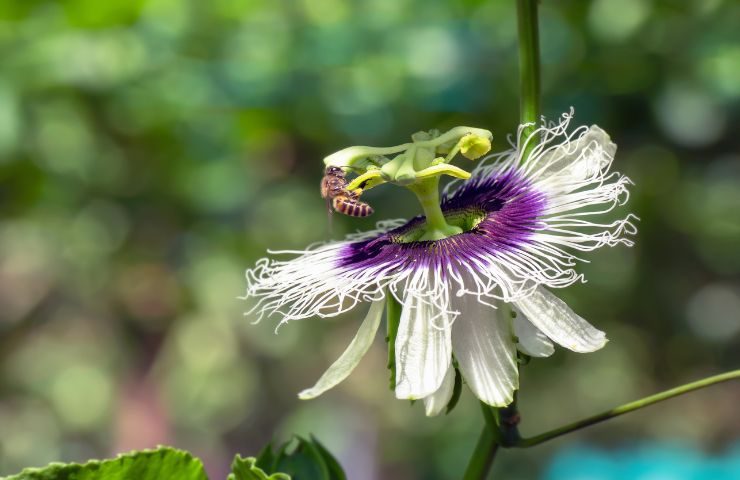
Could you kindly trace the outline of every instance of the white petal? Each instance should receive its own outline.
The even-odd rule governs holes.
[[[515,302],[516,306],[527,318],[531,323],[551,339],[564,347],[577,352],[591,352],[601,348],[608,342],[604,333],[597,329],[575,313],[560,299],[542,287],[538,287],[532,294]]]
[[[341,356],[331,365],[314,386],[299,393],[299,398],[304,400],[314,398],[336,385],[348,377],[369,349],[375,337],[380,324],[386,300],[379,300],[372,303],[368,312],[356,335]]]
[[[245,315],[254,316],[254,322],[274,314],[282,318],[281,323],[318,316],[323,317],[332,317],[355,308],[357,304],[382,295],[391,281],[397,279],[398,275],[394,269],[404,258],[395,259],[396,263],[383,261],[371,268],[363,265],[361,261],[350,261],[352,248],[356,243],[376,238],[389,230],[404,224],[404,220],[390,220],[379,223],[376,230],[349,235],[346,241],[334,242],[311,247],[302,251],[271,251],[277,258],[264,258],[258,261],[255,267],[246,271],[247,292],[242,298],[251,304]],[[284,256],[294,257],[285,261]]]
[[[511,327],[511,319],[508,308],[502,304],[497,310],[482,304],[474,297],[466,294],[463,306],[459,307],[461,311],[460,317],[456,319],[452,329],[452,338],[453,350],[462,374],[470,388],[481,401],[492,406],[506,406],[513,400],[513,393],[518,387],[518,369],[516,361],[516,350]]]
[[[450,317],[448,313],[413,295],[404,302],[395,344],[396,380],[395,396],[400,399],[418,399],[423,398],[438,390],[451,362]]]
[[[602,169],[610,164],[616,151],[617,147],[611,140],[608,134],[598,126],[592,125],[583,134],[572,140],[566,140],[555,148],[545,151],[537,161],[537,165],[542,167],[540,173],[542,180],[547,178],[556,182],[558,177],[566,177],[568,182],[574,182],[586,180],[598,174]]]
[[[513,323],[514,332],[518,340],[517,348],[523,353],[532,357],[548,357],[554,353],[554,347],[549,338],[527,320],[520,311]]]
[[[440,414],[446,407],[449,403],[453,395],[455,379],[455,369],[451,364],[448,368],[442,383],[438,390],[430,395],[424,398],[425,411],[427,416],[435,416]]]

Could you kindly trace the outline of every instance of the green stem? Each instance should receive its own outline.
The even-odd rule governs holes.
[[[539,0],[517,0],[520,89],[520,123],[536,123],[540,116],[540,69],[538,23],[537,14]],[[485,479],[491,467],[500,443],[509,446],[517,445],[521,440],[514,420],[519,418],[515,402],[502,411],[496,412],[503,421],[500,425],[488,419],[493,417],[492,409],[484,405],[483,412],[486,419],[486,426],[480,438],[464,478],[468,480]],[[525,145],[522,161],[526,160],[530,152],[537,142],[536,138]],[[522,141],[528,138],[537,127],[531,126],[524,129]]]
[[[593,416],[586,418],[527,439],[521,439],[516,446],[524,448],[534,446],[566,434],[610,419],[654,404],[674,397],[719,383],[736,379],[740,379],[740,370],[733,371],[710,377],[690,383],[632,402],[625,404]]]
[[[388,343],[388,362],[387,366],[390,371],[390,389],[395,391],[396,379],[395,350],[395,342],[400,321],[401,309],[401,304],[395,298],[389,290],[386,294],[386,311],[387,333],[386,339]]]
[[[516,389],[513,393],[512,402],[507,406],[495,409],[499,419],[498,423],[501,434],[501,444],[505,447],[509,447],[518,443],[521,438],[518,428],[520,417],[518,410],[518,392]],[[513,310],[511,304],[504,304],[499,307],[507,318],[513,318]],[[514,338],[515,334],[512,321],[508,323],[509,335]],[[521,366],[517,363],[517,369],[519,375],[521,371]]]
[[[535,125],[526,128],[523,133],[523,139],[527,139],[535,129],[540,117],[540,62],[538,24],[538,0],[517,0],[519,61],[520,83],[520,123],[535,123]],[[527,157],[536,144],[536,138],[525,146],[523,160]]]
[[[407,186],[417,197],[423,209],[426,221],[424,229],[424,234],[417,240],[439,240],[457,234],[462,233],[462,228],[448,224],[441,209],[439,197],[439,177],[433,177],[429,179]]]
[[[537,9],[537,0],[517,0],[518,33],[520,76],[520,123],[527,123],[537,122],[540,114],[539,47]],[[492,460],[499,445],[510,446],[517,445],[521,441],[517,427],[519,415],[515,398],[511,405],[497,411],[500,421],[497,425],[487,421],[487,428],[495,431],[500,441],[491,446],[492,451],[491,456]],[[525,160],[536,143],[536,138],[527,143],[522,159]],[[523,134],[526,140],[536,127],[531,126],[526,128]],[[484,414],[492,415],[490,408],[484,408]],[[482,433],[481,441],[485,438]],[[485,478],[484,475],[478,478]]]
[[[505,407],[498,409],[499,421],[500,419],[499,426],[501,434],[501,444],[505,447],[509,447],[517,445],[521,440],[520,434],[518,429],[518,425],[520,418],[517,405],[517,392],[515,392],[513,402]]]
[[[536,123],[523,130],[523,137],[520,141],[527,139],[536,128],[536,124],[540,116],[540,66],[538,20],[538,0],[517,0],[518,35],[519,55],[520,87],[520,123]],[[516,446],[520,443],[521,439],[518,429],[519,415],[517,404],[516,393],[511,404],[498,410],[501,444],[506,447]],[[522,161],[526,160],[530,152],[538,142],[538,138],[532,138],[525,144]]]
[[[487,478],[499,447],[500,443],[500,437],[498,427],[491,408],[487,405],[481,403],[481,407],[486,424],[483,429],[464,474],[463,480],[483,480]]]

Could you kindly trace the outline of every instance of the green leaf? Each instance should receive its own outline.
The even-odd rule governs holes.
[[[289,475],[282,473],[276,473],[269,475],[256,465],[257,459],[253,457],[243,458],[239,455],[237,455],[232,463],[232,473],[228,476],[227,480],[292,480]],[[266,448],[270,449],[270,455],[272,454],[269,444]],[[266,451],[264,449],[260,456]]]
[[[276,461],[276,458],[273,452],[272,447],[272,443],[268,443],[258,455],[256,458],[255,465],[263,468],[272,469]]]
[[[285,443],[277,453],[277,461],[273,470],[289,473],[294,480],[330,480],[329,471],[318,449],[310,442],[298,436],[294,436],[292,440]]]
[[[342,468],[334,457],[314,436],[310,438],[321,455],[326,465],[329,472],[329,480],[346,480],[346,476]]]
[[[208,480],[201,461],[192,457],[189,453],[168,447],[161,447],[155,450],[138,451],[125,454],[113,459],[99,461],[95,460],[82,464],[68,464],[54,463],[42,468],[29,468],[16,475],[4,478],[3,480],[177,480]]]
[[[308,440],[299,436],[295,436],[279,448],[277,452],[273,454],[271,445],[266,446],[253,463],[253,468],[257,469],[264,473],[279,472],[290,480],[346,480],[346,476],[338,462],[324,446],[313,436]],[[256,480],[273,479],[273,477],[257,477],[253,476],[241,477],[237,476],[233,478],[229,476],[229,480]],[[278,477],[274,480],[283,480],[284,477]],[[236,467],[232,466],[236,472]]]
[[[453,410],[457,404],[460,398],[462,389],[462,377],[456,365],[455,367],[455,377],[452,396],[446,408],[445,414],[449,414]]]

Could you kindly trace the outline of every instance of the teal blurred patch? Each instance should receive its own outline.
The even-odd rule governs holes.
[[[737,480],[740,476],[740,443],[717,455],[710,455],[689,446],[670,443],[648,443],[637,447],[612,450],[600,449],[582,445],[564,449],[553,458],[541,477],[544,480]]]

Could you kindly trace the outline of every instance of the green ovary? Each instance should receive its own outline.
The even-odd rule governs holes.
[[[448,223],[440,207],[438,190],[439,178],[434,177],[429,179],[418,182],[407,187],[416,195],[423,209],[426,221],[423,227],[423,233],[418,239],[419,241],[440,240],[463,232],[462,228]]]
[[[428,238],[428,227],[426,222],[423,223],[396,237],[395,240],[398,243],[410,243],[420,241],[439,240],[457,234],[467,232],[473,229],[485,219],[486,214],[481,210],[458,210],[460,211],[449,212],[444,216],[445,222],[448,226],[454,228],[457,233],[436,239]]]

